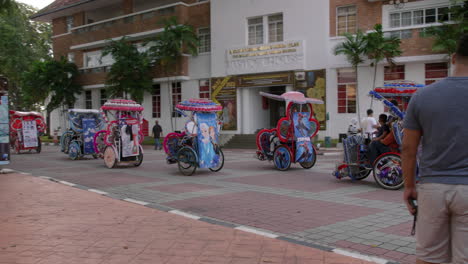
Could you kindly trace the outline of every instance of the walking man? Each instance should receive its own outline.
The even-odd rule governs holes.
[[[431,263],[450,263],[457,264],[468,263],[468,129],[466,105],[468,101],[468,33],[460,39],[456,53],[451,60],[455,67],[453,76],[440,81],[419,90],[411,99],[404,123],[403,150],[402,154],[405,183],[404,200],[411,214],[415,214],[416,210],[410,205],[409,200],[417,200],[416,252],[418,264]],[[416,159],[417,147],[422,136],[422,153],[419,172],[421,178],[417,188],[415,184]]]
[[[368,139],[371,139],[373,134],[376,130],[378,128],[378,124],[376,120],[373,116],[373,111],[372,109],[368,109],[367,112],[367,117],[363,118],[362,123],[361,121],[362,126],[361,126],[364,131],[364,133]]]
[[[162,149],[162,145],[160,141],[160,139],[162,136],[162,127],[159,125],[157,120],[156,119],[155,124],[152,129],[152,133],[154,137],[155,143],[155,150],[160,150]]]

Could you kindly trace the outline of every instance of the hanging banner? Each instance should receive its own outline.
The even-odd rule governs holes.
[[[0,165],[6,165],[10,163],[10,152],[9,131],[9,115],[8,100],[8,96],[1,96],[0,105]]]
[[[37,130],[36,121],[34,120],[23,120],[22,123],[23,144],[25,148],[39,147],[38,146],[38,134]]]
[[[218,113],[220,119],[223,123],[222,130],[237,130],[237,97],[236,82],[234,77],[227,77],[223,78],[213,78],[211,81],[212,86],[211,89],[211,98],[213,101],[222,105],[223,109],[222,111]]]
[[[83,135],[84,145],[83,149],[85,155],[94,154],[94,145],[93,147],[94,141],[94,136],[96,132],[96,119],[84,118],[82,119],[83,131]]]
[[[140,155],[139,154],[138,130],[139,131],[138,125],[138,121],[136,120],[124,120],[126,121],[121,121],[121,131],[122,157],[127,157]]]
[[[198,125],[198,136],[197,134],[198,145],[199,167],[202,168],[214,168],[218,166],[220,159],[215,147],[218,141],[218,134],[219,134],[217,126],[216,113],[197,113],[195,118]]]
[[[310,116],[310,113],[304,112],[294,112],[293,115],[294,132],[296,140],[296,162],[302,163],[303,162],[312,162],[314,154],[312,144],[310,138],[314,132],[311,128],[311,124],[309,120]]]
[[[295,72],[295,90],[302,92],[309,98],[314,98],[322,100],[325,104],[314,104],[313,107],[315,119],[319,120],[320,126],[320,130],[326,130],[326,72],[323,68],[322,70],[318,70],[301,72]]]

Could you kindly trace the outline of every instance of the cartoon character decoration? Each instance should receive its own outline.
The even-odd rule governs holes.
[[[303,93],[297,92],[287,92],[281,95],[277,95],[261,92],[261,96],[280,101],[286,101],[287,107],[287,112],[286,117],[281,118],[278,122],[277,127],[272,129],[261,129],[257,135],[257,158],[260,160],[273,160],[276,168],[283,171],[289,169],[291,163],[295,162],[299,163],[302,167],[308,169],[314,166],[316,159],[316,153],[311,141],[318,131],[319,127],[319,122],[313,118],[313,104],[323,104],[322,100],[311,98],[306,98]]]
[[[294,131],[296,139],[296,162],[311,162],[314,157],[313,147],[311,142],[311,138],[312,134],[311,131],[310,113],[304,112],[297,112],[293,114]]]
[[[216,113],[197,113],[196,117],[198,124],[198,142],[199,168],[213,168],[218,166],[219,160],[219,155],[215,151],[217,142],[218,134],[217,128]]]

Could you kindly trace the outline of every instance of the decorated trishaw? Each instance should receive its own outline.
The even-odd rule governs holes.
[[[116,99],[109,99],[101,108],[102,115],[107,124],[106,129],[98,132],[94,137],[94,146],[95,152],[99,153],[104,159],[105,165],[109,168],[113,168],[118,165],[129,165],[140,166],[143,160],[143,149],[141,144],[144,138],[142,131],[142,125],[143,119],[142,112],[144,109],[141,105],[132,100]]]
[[[391,133],[389,136],[393,136],[398,146],[397,148],[390,148],[390,151],[381,154],[371,163],[368,152],[369,150],[369,140],[362,134],[353,135],[343,140],[343,146],[344,150],[343,161],[337,164],[337,168],[333,174],[336,178],[341,179],[345,177],[349,177],[353,180],[364,180],[372,171],[375,180],[378,185],[384,189],[395,190],[400,189],[404,184],[401,165],[401,157],[400,157],[403,133],[402,128],[402,122],[405,115],[404,111],[412,95],[416,92],[418,88],[424,87],[424,85],[408,81],[403,82],[387,84],[382,87],[377,88],[369,92],[369,96],[382,102],[392,116],[390,125]],[[400,107],[391,103],[391,99],[399,101]]]
[[[216,113],[222,110],[221,105],[215,103],[210,100],[202,99],[190,99],[181,103],[176,106],[177,111],[190,119],[185,123],[185,131],[169,133],[165,138],[163,143],[165,151],[167,155],[166,161],[170,164],[177,163],[180,172],[184,175],[189,176],[194,174],[197,168],[207,168],[214,172],[220,171],[224,164],[224,155],[218,143],[220,124]],[[188,115],[184,112],[190,112]]]
[[[18,155],[23,151],[30,151],[34,150],[38,153],[42,152],[41,151],[41,141],[39,136],[44,133],[47,127],[43,117],[40,113],[36,112],[31,112],[9,111],[10,119],[10,142],[11,146]]]
[[[284,171],[289,169],[292,163],[299,163],[303,168],[308,169],[312,168],[315,164],[316,160],[316,151],[311,139],[316,135],[320,127],[319,123],[314,117],[313,104],[323,104],[323,101],[318,99],[305,97],[303,93],[292,91],[277,95],[261,92],[260,95],[274,100],[285,101],[287,105],[286,112],[286,117],[281,118],[278,122],[276,128],[268,129],[263,129],[259,131],[256,138],[257,150],[256,155],[259,160],[264,160],[273,161],[275,167],[279,170]]]
[[[96,132],[104,128],[105,122],[99,110],[89,109],[69,109],[67,117],[68,117],[69,129],[63,133],[60,139],[61,151],[68,155],[70,159],[75,160],[82,158],[86,155],[90,155],[94,158],[97,158],[97,154],[94,149],[94,136]]]

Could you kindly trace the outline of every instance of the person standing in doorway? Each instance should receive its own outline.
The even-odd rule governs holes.
[[[152,129],[152,133],[155,141],[155,150],[160,150],[162,149],[162,145],[160,141],[160,139],[162,136],[162,127],[159,125],[157,120],[156,119],[155,124]]]
[[[373,111],[372,109],[368,109],[367,112],[367,117],[362,120],[361,125],[362,123],[362,128],[364,131],[365,136],[369,139],[371,139],[373,134],[376,130],[378,128],[378,124],[376,120],[373,116]]]
[[[413,215],[417,213],[416,238],[416,255],[418,264],[433,263],[451,263],[455,264],[468,263],[468,130],[466,106],[468,99],[468,34],[464,34],[460,39],[456,53],[451,59],[455,67],[453,76],[442,80],[418,90],[411,100],[405,116],[402,159],[405,182],[404,200],[409,211]],[[417,188],[415,182],[416,161],[417,149],[422,136],[422,153],[419,171],[420,180]],[[417,209],[414,205],[417,200]]]

